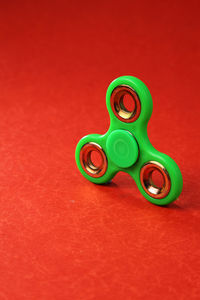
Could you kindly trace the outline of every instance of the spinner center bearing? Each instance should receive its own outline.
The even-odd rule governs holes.
[[[112,161],[114,163],[119,167],[123,168],[127,168],[133,165],[137,160],[139,153],[138,145],[135,139],[131,133],[125,130],[123,130],[119,129],[112,132],[108,137],[106,145],[109,157]]]

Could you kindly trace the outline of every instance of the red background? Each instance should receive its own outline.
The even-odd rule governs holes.
[[[198,1],[41,1],[1,1],[0,6],[0,218],[0,299],[71,299],[76,300],[105,299],[199,299],[200,287],[200,256],[199,147],[199,114],[200,34]],[[113,183],[107,186],[97,186],[87,181],[76,168],[74,154],[76,144],[81,137],[89,133],[103,133],[109,128],[109,119],[105,103],[106,90],[110,82],[120,75],[132,75],[138,77],[146,83],[153,97],[154,108],[148,129],[150,140],[155,147],[175,159],[182,171],[184,183],[183,191],[179,199],[167,207],[154,206],[144,199],[129,176],[121,173],[115,177]]]

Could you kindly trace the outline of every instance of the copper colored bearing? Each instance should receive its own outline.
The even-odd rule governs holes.
[[[147,194],[153,198],[160,199],[161,199],[167,196],[170,190],[171,185],[171,181],[168,173],[166,169],[159,163],[154,161],[151,161],[147,163],[141,168],[140,175],[140,180],[143,188]],[[157,171],[162,175],[163,179],[163,184],[160,188],[154,184],[152,179],[152,175],[154,171]]]
[[[136,92],[130,87],[126,85],[118,85],[112,92],[110,102],[111,100],[111,107],[113,112],[118,119],[124,122],[128,123],[133,122],[137,120],[140,114],[141,110],[141,105],[140,100]],[[129,94],[133,100],[134,102],[134,109],[130,112],[125,106],[123,101],[124,99],[125,94],[126,95]]]
[[[99,145],[95,143],[91,142],[86,144],[81,148],[80,155],[80,162],[83,169],[89,176],[96,178],[100,177],[104,175],[107,169],[108,164],[107,162],[107,158],[104,151],[103,150],[100,145]],[[93,151],[95,151],[99,153],[101,158],[101,163],[97,166],[92,162],[91,155]]]

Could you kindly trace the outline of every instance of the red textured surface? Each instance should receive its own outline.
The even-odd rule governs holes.
[[[125,1],[119,1],[69,1],[1,1],[0,8],[0,215],[0,299],[49,299],[96,300],[147,299],[199,299],[200,287],[200,239],[199,128],[199,102],[200,46],[199,1]],[[154,109],[148,130],[151,142],[158,149],[168,154],[176,160],[182,171],[184,183],[183,192],[179,199],[168,207],[162,208],[152,205],[143,198],[128,175],[118,174],[110,186],[96,186],[84,179],[76,168],[74,154],[76,144],[83,135],[90,133],[103,133],[108,129],[109,121],[105,103],[105,94],[110,81],[121,75],[133,75],[143,80],[150,89],[154,103]]]

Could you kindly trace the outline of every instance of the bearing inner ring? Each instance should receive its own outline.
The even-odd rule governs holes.
[[[91,142],[90,143],[86,143],[81,149],[80,154],[80,162],[83,169],[89,176],[96,178],[100,177],[104,175],[107,169],[108,164],[106,155],[101,146],[95,143]],[[99,153],[101,158],[101,164],[97,166],[92,162],[91,155],[93,151],[95,151]]]
[[[147,163],[141,168],[140,175],[140,181],[142,185],[143,188],[147,194],[153,198],[160,199],[161,199],[167,196],[170,190],[171,186],[171,181],[168,173],[166,169],[159,163],[154,161],[151,161]],[[163,179],[163,183],[162,187],[159,187],[154,184],[152,178],[152,172],[157,171],[162,175]]]
[[[137,94],[134,89],[133,90],[130,86],[124,85],[118,85],[112,92],[110,102],[111,100],[111,107],[113,112],[118,119],[124,122],[128,123],[133,122],[137,120],[140,114],[141,110],[141,105],[140,100]],[[130,95],[135,105],[134,109],[131,111],[127,110],[123,102],[124,98],[124,96],[128,94],[129,95]]]

